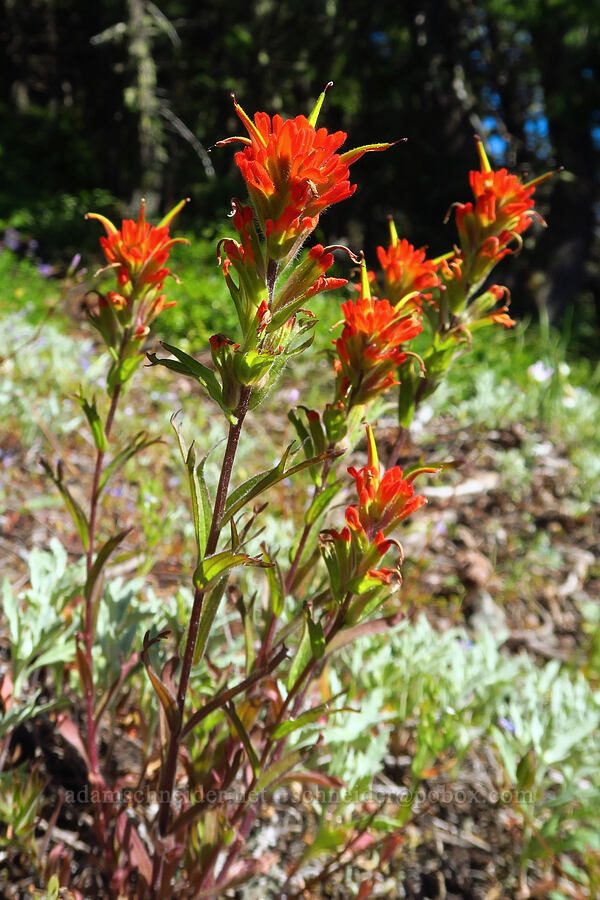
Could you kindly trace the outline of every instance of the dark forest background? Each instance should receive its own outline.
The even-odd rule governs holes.
[[[587,320],[591,353],[598,349],[596,315],[600,320],[600,80],[600,2],[594,0],[405,0],[394,7],[383,0],[231,0],[227,1],[139,0],[4,0],[0,14],[0,230],[13,227],[34,237],[44,259],[60,260],[95,241],[81,218],[90,207],[117,216],[132,211],[142,194],[157,212],[189,194],[193,201],[182,217],[185,230],[201,232],[225,217],[231,196],[242,191],[230,148],[210,150],[218,139],[241,132],[229,95],[232,91],[250,115],[259,109],[290,116],[308,112],[326,82],[333,80],[320,121],[329,129],[349,132],[347,148],[378,140],[409,139],[384,154],[364,158],[352,170],[359,187],[355,197],[326,214],[326,239],[344,238],[374,261],[374,248],[387,240],[387,215],[394,214],[400,235],[419,245],[428,243],[432,255],[446,251],[454,238],[453,227],[442,222],[452,201],[469,199],[467,172],[476,166],[473,133],[483,135],[494,163],[534,176],[560,164],[565,170],[539,190],[539,207],[552,227],[535,237],[535,249],[497,275],[514,289],[514,307],[518,314],[546,307],[552,320]]]

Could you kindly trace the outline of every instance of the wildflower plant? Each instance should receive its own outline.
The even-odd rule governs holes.
[[[492,169],[482,141],[475,136],[481,169],[471,171],[468,177],[474,201],[454,203],[446,218],[447,222],[454,208],[458,240],[451,251],[435,259],[426,259],[426,248],[416,248],[405,240],[399,240],[394,222],[390,218],[390,243],[387,248],[379,247],[377,253],[383,276],[384,292],[400,309],[415,305],[421,311],[427,339],[422,356],[424,370],[412,359],[407,359],[399,370],[399,421],[402,428],[410,425],[416,406],[435,390],[457,353],[471,346],[473,332],[498,323],[510,329],[515,323],[508,313],[510,295],[506,286],[485,284],[494,267],[506,256],[520,252],[523,244],[522,237],[535,220],[544,225],[544,221],[534,208],[534,193],[537,186],[554,174],[549,172],[526,183],[503,168],[496,171]]]
[[[414,487],[414,480],[436,466],[408,470],[382,467],[369,417],[374,401],[401,384],[403,424],[421,395],[433,389],[469,330],[494,321],[510,324],[496,306],[503,292],[495,286],[477,294],[493,265],[511,250],[531,221],[533,184],[523,185],[509,173],[492,173],[480,142],[481,171],[470,178],[476,201],[456,207],[460,246],[437,261],[398,238],[392,223],[390,248],[378,250],[386,287],[380,292],[361,259],[348,251],[362,269],[358,294],[342,303],[341,333],[334,339],[330,400],[318,411],[301,405],[288,412],[297,440],[281,446],[279,463],[230,488],[238,447],[248,415],[255,415],[294,356],[309,353],[318,324],[310,303],[317,294],[343,289],[348,280],[329,274],[338,248],[315,244],[300,254],[326,208],[353,196],[350,166],[367,153],[389,150],[391,143],[376,143],[340,152],[347,134],[316,126],[326,91],[309,115],[287,120],[260,112],[251,119],[234,99],[234,108],[247,134],[222,140],[219,145],[242,144],[234,157],[250,201],[232,200],[232,234],[218,241],[217,258],[237,316],[236,333],[212,335],[208,346],[212,366],[168,343],[146,357],[150,365],[164,367],[199,384],[214,403],[226,435],[217,485],[207,484],[202,438],[188,447],[173,420],[188,482],[197,556],[189,580],[194,592],[180,646],[165,632],[147,632],[142,645],[121,660],[121,672],[110,686],[100,685],[93,651],[106,567],[129,533],[120,529],[100,545],[97,534],[103,493],[117,470],[156,440],[143,432],[125,447],[116,446],[114,426],[121,397],[146,355],[150,325],[174,302],[168,298],[169,252],[180,239],[169,233],[183,200],[155,227],[146,221],[143,201],[137,221],[127,220],[118,228],[98,213],[88,214],[106,228],[100,243],[116,284],[90,294],[90,318],[111,356],[104,416],[92,396],[79,398],[94,440],[96,457],[87,509],[80,505],[65,483],[61,468],[46,466],[78,528],[86,564],[75,659],[84,701],[83,728],[66,715],[60,732],[77,747],[87,766],[107,892],[123,896],[129,879],[136,877],[138,896],[151,898],[220,896],[227,887],[251,878],[259,864],[243,852],[265,796],[289,777],[334,788],[337,782],[320,763],[320,741],[302,742],[303,727],[334,717],[341,703],[315,703],[314,680],[333,653],[362,635],[385,632],[409,606],[401,591],[401,525],[427,501]],[[141,803],[127,806],[102,760],[100,735],[104,715],[138,667],[143,666],[160,712],[160,729],[137,781],[158,798],[155,817]],[[289,558],[265,541],[255,550],[270,489],[283,482],[296,493],[308,489]],[[224,603],[232,607],[244,637],[245,667],[237,672],[221,641],[226,666],[220,673],[205,654]],[[421,359],[411,347],[425,327],[432,341]],[[245,585],[258,581],[266,586],[264,605]],[[234,579],[233,570],[254,569],[254,582]],[[194,674],[202,672],[203,692],[194,689]],[[357,836],[367,827],[363,819],[354,826]],[[358,449],[366,436],[367,458]]]

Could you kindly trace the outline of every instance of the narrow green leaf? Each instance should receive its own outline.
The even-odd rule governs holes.
[[[305,521],[307,525],[312,525],[316,521],[326,508],[331,500],[341,489],[341,485],[337,484],[332,484],[327,487],[321,492],[315,496],[305,516]]]
[[[239,533],[234,519],[231,519],[229,525],[230,523],[231,541],[231,547],[233,551],[237,551],[241,543]]]
[[[308,428],[311,436],[312,442],[316,452],[321,453],[326,449],[326,438],[320,415],[315,416],[314,411],[303,406],[299,408],[302,408],[307,416]]]
[[[246,659],[246,671],[248,675],[251,671],[256,656],[255,648],[257,640],[257,633],[252,614],[252,603],[249,608],[243,613],[244,640]]]
[[[152,366],[162,366],[170,370],[193,378],[198,381],[199,379],[189,371],[189,368],[184,364],[173,359],[161,358],[157,357],[155,353],[147,352],[147,358],[151,365]]]
[[[90,427],[96,448],[103,452],[107,450],[107,440],[101,420],[97,410],[95,397],[93,397],[90,405],[83,394],[75,395],[75,397],[80,404]]]
[[[222,521],[222,525],[229,519],[228,512],[234,506],[236,511],[256,495],[253,491],[261,484],[260,492],[276,482],[269,479],[275,479],[284,472],[286,462],[291,452],[295,442],[291,442],[287,447],[278,463],[271,469],[260,472],[248,479],[231,492],[227,499],[225,509],[225,515]]]
[[[52,875],[48,883],[46,890],[46,900],[58,900],[59,896],[59,892],[60,884],[58,877],[56,875]]]
[[[137,355],[129,356],[119,362],[118,359],[110,368],[107,378],[107,387],[109,396],[113,397],[116,387],[119,385],[125,384],[133,375],[143,359],[143,355]]]
[[[266,575],[269,588],[271,607],[273,613],[276,617],[280,616],[283,610],[285,598],[285,591],[283,577],[279,566],[276,560],[270,558],[264,543],[261,546],[264,561],[267,565],[266,571]]]
[[[251,557],[244,553],[234,553],[230,550],[226,550],[205,558],[200,561],[193,575],[193,583],[198,590],[208,591],[229,569],[242,565],[263,567],[267,565],[261,558]]]
[[[312,649],[306,616],[304,619],[302,635],[289,671],[287,682],[287,686],[288,692],[292,688],[312,657]]]
[[[197,471],[194,444],[192,443],[184,460],[187,469],[192,503],[193,517],[196,536],[198,555],[200,559],[204,554],[207,542],[210,519],[207,521],[205,514],[205,506],[202,496],[202,488],[206,489],[205,483],[201,486]]]
[[[89,547],[89,526],[87,518],[81,507],[73,497],[70,491],[63,482],[63,476],[62,463],[59,461],[56,474],[46,460],[42,459],[40,462],[46,472],[57,487],[70,514],[74,522],[85,550],[87,551]]]
[[[61,641],[42,653],[33,659],[33,665],[29,668],[34,669],[59,663],[66,663],[71,661],[74,643],[72,641]]]
[[[413,419],[415,404],[415,393],[418,385],[415,380],[415,377],[410,366],[411,360],[401,368],[401,374],[398,398],[398,414],[399,424],[405,428],[409,428]]]
[[[261,387],[255,386],[251,395],[248,409],[253,410],[258,407],[270,393],[276,384],[284,369],[287,362],[287,355],[285,351],[277,356],[272,364],[267,376],[266,383]]]
[[[209,635],[221,602],[227,582],[227,578],[222,578],[209,594],[204,599],[200,619],[198,631],[198,636],[194,656],[194,665],[197,666],[203,658]]]
[[[206,456],[196,465],[196,455],[193,441],[187,452],[184,442],[178,413],[174,413],[170,420],[178,441],[181,456],[187,471],[188,477],[197,547],[199,560],[204,554],[208,538],[212,514],[210,497],[204,476],[204,468],[206,461]]]
[[[288,412],[288,419],[293,424],[305,454],[307,458],[314,454],[314,448],[308,431],[303,422],[293,409]]]
[[[106,541],[99,551],[85,583],[84,592],[84,596],[88,599],[91,597],[96,583],[108,559],[112,553],[133,529],[129,528],[121,531]]]
[[[257,755],[249,735],[238,715],[232,701],[224,706],[224,710],[232,722],[245,749],[253,769],[255,777],[258,777],[260,770],[260,763]]]
[[[225,511],[221,524],[224,524],[250,501],[254,499],[270,487],[286,478],[290,477],[302,470],[318,464],[329,458],[340,455],[339,451],[329,450],[296,464],[284,471],[284,467],[293,444],[290,444],[278,464],[272,469],[252,477],[234,491],[227,500]]]
[[[295,340],[291,346],[288,346],[287,352],[288,356],[294,355],[298,355],[310,348],[313,343],[315,338],[314,326],[316,323],[314,319],[312,322],[308,323],[308,326],[300,330]],[[309,332],[307,336],[303,338],[301,338],[302,333],[307,331]]]
[[[160,359],[155,354],[147,353],[148,359],[152,365],[161,365],[198,381],[221,408],[230,422],[235,423],[237,418],[224,402],[222,387],[214,371],[201,363],[193,357],[170,344],[161,342],[165,350],[175,356],[177,361],[168,359]]]
[[[331,708],[331,704],[346,692],[342,691],[329,700],[303,713],[293,720],[281,722],[272,733],[271,738],[274,740],[284,737],[301,728],[316,721],[320,718],[324,716],[328,717],[337,713],[344,712],[359,712],[351,707]]]
[[[165,342],[160,343],[165,349],[179,360],[186,368],[189,373],[198,379],[207,379],[216,378],[215,374],[212,370],[205,366],[193,357],[176,347]]]
[[[313,744],[299,748],[283,757],[266,769],[258,780],[253,790],[257,795],[264,791],[280,778],[296,766],[303,762],[314,748]]]
[[[317,659],[321,659],[323,657],[325,650],[325,639],[323,629],[320,623],[314,622],[311,617],[307,614],[307,622],[310,641],[313,656]]]
[[[200,493],[200,500],[201,520],[202,524],[201,533],[206,534],[202,548],[202,553],[204,553],[212,520],[212,504],[205,477],[204,472],[205,467],[208,456],[206,455],[201,459],[196,468],[196,477]]]

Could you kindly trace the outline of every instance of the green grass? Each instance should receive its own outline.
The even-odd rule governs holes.
[[[110,217],[119,205],[117,199],[106,189],[81,190],[75,194],[68,193],[44,192],[35,197],[23,198],[21,203],[15,207],[15,199],[13,195],[0,194],[0,206],[11,206],[12,210],[7,217],[0,215],[0,233],[8,228],[17,230],[25,241],[33,235],[42,248],[48,248],[48,253],[52,255],[57,252],[55,248],[59,248],[63,263],[68,263],[77,250],[90,246],[94,241],[89,224],[85,219],[86,213],[91,211],[102,212]]]
[[[34,324],[41,322],[58,300],[60,290],[57,280],[43,277],[33,260],[26,258],[20,258],[6,248],[0,252],[0,303],[3,313],[20,311],[26,320]]]

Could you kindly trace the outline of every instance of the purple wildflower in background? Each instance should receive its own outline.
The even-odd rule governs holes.
[[[509,733],[514,734],[516,733],[516,729],[514,723],[509,719],[505,717],[501,716],[498,719],[499,726]]]
[[[15,251],[19,249],[21,243],[21,239],[19,233],[13,228],[8,228],[5,232],[3,240],[4,245],[10,249],[10,250]]]
[[[528,367],[528,372],[537,382],[542,383],[548,380],[554,372],[554,368],[545,364],[542,360],[538,360],[537,362]]]

